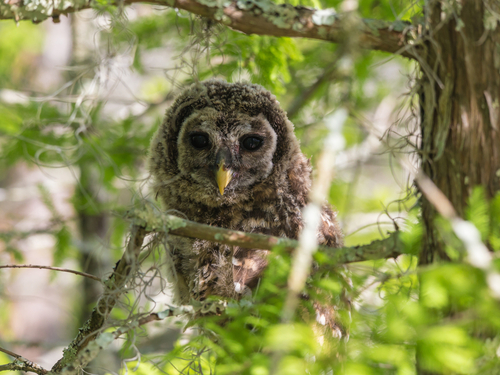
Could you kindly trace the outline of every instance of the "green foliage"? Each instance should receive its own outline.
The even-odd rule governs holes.
[[[249,81],[260,84],[279,95],[285,92],[285,85],[292,79],[289,70],[289,62],[299,62],[303,60],[302,52],[298,49],[294,40],[289,38],[277,38],[262,36],[244,36],[235,32],[230,32],[227,39],[220,47],[214,50],[213,55],[219,57],[223,58],[227,61],[214,67],[206,72],[201,78],[205,78],[212,74],[219,74],[232,80],[239,81],[242,75],[249,74]]]
[[[420,14],[424,5],[424,0],[402,0],[398,1],[384,0],[360,0],[358,3],[359,10],[362,17],[376,19],[388,20],[390,21],[396,19],[409,20],[416,14]],[[321,3],[323,8],[334,7],[337,11],[341,10],[340,6],[343,0],[322,0]]]
[[[500,249],[500,193],[498,193],[488,202],[483,186],[476,186],[472,191],[470,196],[466,213],[466,218],[476,226],[481,234],[482,241],[487,241],[496,252]]]
[[[0,353],[0,366],[11,362],[10,358],[5,354],[1,352]],[[4,373],[7,375],[17,375],[21,373],[18,371],[9,371]]]
[[[496,251],[500,251],[500,191],[495,196],[491,201],[490,206],[490,234],[488,240],[492,247]]]
[[[466,264],[462,245],[445,219],[436,224],[452,263],[417,267],[424,232],[418,204],[412,210],[406,209],[417,200],[382,183],[376,185],[366,174],[380,174],[384,180],[394,171],[367,164],[363,169],[339,170],[327,198],[339,209],[344,224],[356,220],[357,215],[376,215],[393,209],[406,218],[399,221],[404,255],[395,260],[370,261],[342,267],[329,264],[324,254],[316,254],[315,274],[310,277],[293,321],[282,321],[290,269],[290,255],[281,249],[273,250],[266,273],[252,297],[227,301],[225,314],[201,316],[189,325],[188,333],[169,351],[151,350],[138,361],[127,362],[120,373],[157,374],[197,374],[202,373],[264,375],[271,374],[416,374],[416,356],[424,369],[440,374],[499,374],[500,317],[498,302],[492,295],[484,272]],[[142,81],[135,93],[149,105],[146,115],[116,119],[106,112],[106,99],[100,98],[89,104],[72,101],[62,104],[52,100],[22,104],[0,103],[0,177],[19,162],[34,166],[59,167],[71,169],[75,179],[74,214],[68,221],[58,213],[49,194],[41,186],[40,191],[54,223],[53,265],[80,258],[78,222],[79,215],[106,215],[112,226],[102,245],[115,262],[123,252],[129,225],[122,214],[135,205],[143,205],[143,176],[146,172],[145,160],[151,137],[162,115],[162,102],[170,100],[180,87],[196,80],[217,76],[232,81],[247,80],[263,85],[274,93],[284,108],[290,112],[304,153],[315,163],[327,133],[324,119],[347,97],[352,114],[341,132],[347,148],[361,145],[373,130],[364,119],[366,112],[373,112],[394,89],[386,75],[375,70],[389,55],[357,51],[347,94],[337,71],[342,48],[326,42],[243,35],[177,10],[155,11],[127,21],[121,8],[99,0],[95,9],[108,17],[109,25],[100,34],[114,55],[125,49],[133,51],[133,71]],[[126,295],[112,312],[112,325],[133,328],[123,342],[120,359],[135,358],[146,332],[155,333],[149,324],[137,329],[135,314],[160,310],[160,291],[166,285],[154,274],[159,270],[163,273],[164,248],[144,252],[140,272],[128,283]],[[23,89],[22,72],[29,70],[30,59],[25,50],[39,51],[41,43],[40,28],[22,23],[19,29],[1,25],[0,32],[8,37],[0,39],[0,86]],[[480,230],[482,238],[494,251],[500,251],[500,193],[488,200],[482,187],[475,187],[470,197],[465,217]],[[422,1],[360,0],[359,8],[361,16],[391,20],[409,20],[421,13]],[[349,331],[349,340],[333,338],[332,333],[316,321],[314,302],[335,305],[338,327]],[[384,237],[387,231],[372,222],[346,237],[346,244],[354,246]],[[162,47],[174,57],[161,76],[151,74],[144,57]],[[16,236],[1,234],[9,257],[21,262],[23,254],[16,248]],[[339,9],[339,0],[295,1],[291,4]],[[67,96],[79,96],[85,88],[85,77],[75,81]],[[355,194],[357,179],[362,172],[365,194]],[[177,327],[179,323],[162,321],[157,331]],[[403,70],[411,67],[411,63],[397,60],[395,64]],[[377,162],[388,166],[391,160],[379,158]],[[316,87],[307,98],[302,96],[310,87]]]
[[[54,266],[60,266],[66,259],[74,257],[74,253],[72,254],[75,250],[72,244],[72,235],[67,227],[63,226],[55,235],[56,239],[56,243],[55,250],[53,256],[53,260]]]
[[[23,85],[27,83],[28,79],[32,77],[36,66],[36,56],[41,50],[43,35],[43,30],[35,25],[27,23],[22,23],[17,25],[13,22],[3,22],[0,26],[0,32],[1,36],[0,41],[0,88],[13,87],[13,85]]]
[[[468,207],[466,214],[466,219],[474,224],[481,234],[482,240],[486,239],[490,231],[490,220],[489,209],[484,190],[481,186],[476,186],[473,190],[469,198]]]

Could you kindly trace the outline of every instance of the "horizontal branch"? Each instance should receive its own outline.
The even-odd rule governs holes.
[[[234,0],[230,1],[208,0],[125,0],[119,2],[115,0],[109,3],[116,5],[129,5],[135,3],[150,3],[184,10],[214,20],[242,33],[284,37],[298,37],[322,40],[337,43],[345,40],[347,33],[353,33],[352,26],[341,14],[336,13],[333,9],[319,10],[301,6],[293,6],[289,4],[277,4],[270,0]],[[61,15],[67,15],[76,11],[89,8],[95,3],[90,0],[55,0],[48,3],[44,0],[8,0],[0,2],[0,19],[29,20],[40,22],[52,17],[56,23]],[[378,20],[364,19],[359,26],[359,46],[364,49],[377,50],[393,53],[400,53],[405,56],[412,57],[403,50],[408,43],[409,32],[412,28],[410,24],[402,21],[389,22]]]
[[[89,278],[100,282],[102,280],[98,277],[87,273],[74,270],[57,267],[50,266],[36,265],[1,265],[0,269],[24,269],[28,268],[35,269],[44,269],[51,270],[59,272],[63,272],[70,273]]]
[[[271,250],[278,245],[288,251],[296,249],[299,244],[297,240],[253,233],[249,233],[211,226],[183,219],[173,215],[157,213],[153,214],[147,211],[134,211],[129,214],[136,224],[147,226],[149,230],[185,237],[210,241],[228,245],[266,250]],[[334,248],[323,246],[318,246],[318,251],[326,256],[330,264],[344,264],[369,260],[393,258],[402,254],[402,245],[400,241],[398,232],[393,232],[387,238],[373,242],[367,245],[351,247]]]
[[[32,372],[41,375],[45,375],[49,372],[40,366],[34,363],[28,361],[24,361],[17,359],[14,362],[3,365],[0,365],[0,372],[7,371],[13,371]]]
[[[7,364],[0,365],[0,372],[7,371],[15,371],[32,372],[41,375],[47,375],[48,371],[37,364],[30,361],[15,353],[3,348],[0,348],[0,352],[2,352],[16,359],[12,362]]]
[[[156,321],[160,321],[170,317],[186,316],[187,315],[193,317],[198,315],[213,314],[219,314],[224,311],[227,306],[226,302],[222,300],[196,301],[192,300],[190,305],[173,306],[163,311],[156,313],[152,313],[138,320],[136,325],[141,326]]]

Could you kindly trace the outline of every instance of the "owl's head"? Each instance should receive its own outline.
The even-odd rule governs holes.
[[[239,83],[229,83],[219,80],[210,80],[194,84],[178,96],[173,105],[168,109],[165,119],[153,140],[151,151],[151,170],[156,179],[156,186],[161,193],[162,185],[168,186],[172,182],[182,180],[186,189],[194,191],[192,199],[207,202],[211,200],[219,204],[238,200],[257,185],[275,184],[278,175],[286,173],[300,149],[293,131],[293,126],[273,95],[259,85]]]

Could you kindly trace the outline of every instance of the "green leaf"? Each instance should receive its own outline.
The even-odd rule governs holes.
[[[71,233],[65,225],[55,234],[56,240],[55,251],[53,255],[53,260],[54,266],[59,266],[67,259],[69,254],[71,250],[71,239],[72,241]]]
[[[489,233],[490,229],[490,223],[489,208],[485,193],[484,188],[480,186],[476,186],[473,190],[469,198],[468,205],[466,212],[466,219],[474,224],[481,234],[482,240],[486,239]]]

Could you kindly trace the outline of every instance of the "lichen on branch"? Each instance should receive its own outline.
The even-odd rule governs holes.
[[[135,3],[150,3],[184,10],[213,20],[226,25],[231,28],[244,33],[282,37],[299,37],[317,39],[336,43],[342,41],[346,34],[352,32],[351,25],[346,21],[347,17],[330,9],[317,9],[301,6],[293,6],[289,4],[277,4],[270,0],[163,0],[126,0],[118,2],[114,0],[105,5],[129,5]],[[393,53],[399,53],[408,57],[413,56],[405,49],[415,44],[415,35],[411,32],[414,28],[408,23],[400,21],[390,22],[369,19],[359,23],[360,33],[359,46],[364,49],[377,50]],[[90,0],[9,0],[0,3],[0,19],[29,20],[36,22],[40,22],[52,17],[56,23],[60,15],[65,15],[101,4]]]

